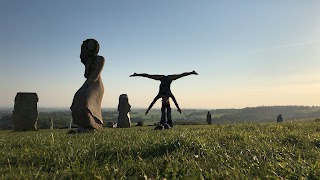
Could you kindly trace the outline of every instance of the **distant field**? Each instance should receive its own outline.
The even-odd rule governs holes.
[[[265,179],[320,179],[320,123],[312,121],[304,122],[299,122],[241,124],[207,125],[177,126],[169,130],[156,131],[151,127],[135,127],[128,129],[105,129],[101,132],[89,134],[67,135],[67,130],[43,130],[36,132],[22,132],[0,131],[0,146],[1,150],[0,161],[1,166],[0,171],[1,179],[59,179],[63,178],[72,179],[125,179],[129,178],[138,179],[178,179],[182,178],[197,179],[254,179],[258,178]]]
[[[248,107],[240,109],[183,109],[181,114],[174,108],[172,108],[172,118],[175,124],[207,124],[206,119],[208,111],[210,111],[212,119],[212,124],[241,123],[275,122],[278,115],[282,114],[284,121],[309,120],[320,119],[320,107],[316,106],[259,106],[257,107]],[[70,108],[38,108],[39,114],[37,125],[39,129],[49,129],[49,120],[53,119],[53,124],[55,129],[68,127],[72,118]],[[138,122],[142,122],[146,125],[151,125],[160,121],[161,116],[161,112],[159,108],[153,108],[148,115],[145,115],[146,108],[132,108],[130,112],[131,121],[134,126]],[[12,112],[13,108],[0,108],[0,130],[8,130],[13,129]],[[114,108],[104,108],[102,111],[103,120],[106,126],[110,122],[114,123],[118,121],[118,111]]]

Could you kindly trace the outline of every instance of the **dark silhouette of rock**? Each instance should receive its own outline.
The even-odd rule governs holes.
[[[137,76],[149,78],[151,79],[160,81],[159,91],[158,94],[151,103],[147,110],[145,114],[148,114],[149,111],[158,99],[162,98],[161,117],[160,124],[165,124],[165,123],[169,124],[170,127],[173,127],[172,119],[171,114],[171,110],[169,98],[171,98],[175,104],[177,108],[177,109],[181,114],[181,110],[175,98],[170,89],[172,81],[176,80],[185,76],[192,75],[192,74],[197,75],[199,75],[194,71],[190,72],[186,72],[181,74],[173,75],[150,75],[145,73],[139,74],[135,73],[129,76],[131,77],[135,77]]]
[[[208,124],[212,124],[212,120],[211,115],[209,110],[207,114],[206,120]]]
[[[75,93],[72,104],[70,108],[72,112],[73,123],[77,124],[81,132],[87,132],[82,129],[93,129],[98,130],[102,129],[103,119],[102,121],[101,106],[102,100],[104,92],[104,88],[103,83],[101,77],[101,72],[104,66],[105,61],[103,57],[98,55],[99,49],[99,45],[97,41],[93,39],[88,39],[83,42],[81,49],[81,53],[80,55],[81,61],[85,66],[85,71],[84,75],[86,80],[80,89]]]
[[[277,117],[277,122],[283,122],[283,119],[281,114],[280,113]]]
[[[129,114],[131,106],[129,103],[128,97],[127,94],[121,94],[119,97],[118,111],[119,113],[118,117],[117,126],[119,128],[130,128],[131,126],[130,114]]]
[[[32,93],[18,92],[15,98],[15,101],[13,115],[14,130],[16,131],[37,130],[38,113],[37,108],[38,97],[36,93]]]

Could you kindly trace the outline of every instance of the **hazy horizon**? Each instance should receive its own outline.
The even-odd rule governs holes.
[[[0,1],[0,19],[2,23],[0,37],[0,106],[13,107],[16,92],[36,92],[39,98],[38,107],[70,107],[75,93],[84,82],[84,67],[79,58],[81,42],[89,38],[96,38],[100,45],[100,55],[104,56],[106,61],[102,76],[105,89],[102,107],[117,107],[120,94],[128,94],[131,107],[147,108],[158,92],[160,82],[140,77],[129,77],[133,72],[155,74],[177,74],[194,70],[200,75],[191,75],[173,82],[171,86],[172,91],[182,109],[214,109],[296,104],[307,106],[320,106],[320,24],[317,17],[320,17],[320,1],[282,0],[284,1],[268,0],[257,1],[249,0],[238,1],[212,0],[195,1],[191,0],[163,1],[138,0],[134,1],[61,1],[61,0],[46,2],[38,0],[28,1]],[[159,99],[153,108],[159,108],[162,103]],[[175,109],[173,102],[171,107]]]
[[[183,112],[183,110],[209,110],[226,109],[238,109],[251,108],[266,107],[270,107],[293,106],[297,106],[314,107],[319,108],[320,106],[308,105],[274,105],[266,106],[262,105],[260,106],[256,106],[252,107],[248,106],[247,107],[229,108],[213,108],[215,109],[209,108],[186,108],[182,109],[182,114]],[[38,110],[45,109],[49,109],[56,110],[54,109],[66,110],[70,110],[69,107],[48,107],[44,106],[40,107],[38,105]],[[131,110],[145,110],[148,108],[146,107],[132,107]],[[101,107],[102,110],[110,109],[115,110],[118,108],[116,107]],[[12,109],[12,110],[14,109],[13,105],[12,107],[0,106],[0,109]],[[159,110],[162,108],[160,107],[155,107],[150,110]],[[176,108],[174,107],[171,109],[174,111],[176,111]]]

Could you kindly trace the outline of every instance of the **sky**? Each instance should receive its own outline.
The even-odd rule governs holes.
[[[39,98],[38,107],[70,107],[74,95],[84,82],[84,67],[79,58],[81,44],[85,39],[94,38],[100,43],[100,55],[107,59],[102,74],[105,91],[101,107],[112,108],[117,106],[120,94],[127,94],[132,108],[147,108],[158,92],[160,82],[142,77],[128,77],[135,72],[141,73],[171,75],[195,70],[199,75],[191,75],[172,82],[171,89],[182,110],[188,108],[216,109],[221,108],[237,108],[276,105],[320,105],[320,1],[314,0],[240,0],[163,0],[159,1],[151,0],[96,0],[92,1],[74,0],[65,1],[61,0],[52,1],[34,0],[29,1],[13,0],[1,0],[0,8],[0,107],[13,107],[15,95],[19,92],[36,92]],[[158,108],[162,105],[159,99],[154,107]]]

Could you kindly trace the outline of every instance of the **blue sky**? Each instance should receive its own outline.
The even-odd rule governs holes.
[[[4,0],[0,2],[0,85],[0,106],[13,107],[16,92],[37,92],[39,99],[38,106],[55,107],[69,107],[75,93],[85,80],[83,76],[84,68],[79,58],[81,42],[88,38],[96,38],[100,44],[100,55],[105,56],[106,62],[102,75],[105,90],[102,107],[117,107],[119,94],[127,93],[132,107],[147,108],[158,91],[159,82],[144,78],[128,78],[131,73],[174,74],[195,70],[200,75],[186,77],[173,82],[171,88],[181,108],[234,108],[264,105],[320,105],[320,50],[320,1],[312,0],[264,0],[260,1],[250,0],[237,1],[233,0],[175,0],[151,1],[147,0],[95,1],[28,1]],[[155,106],[160,108],[160,100]]]

